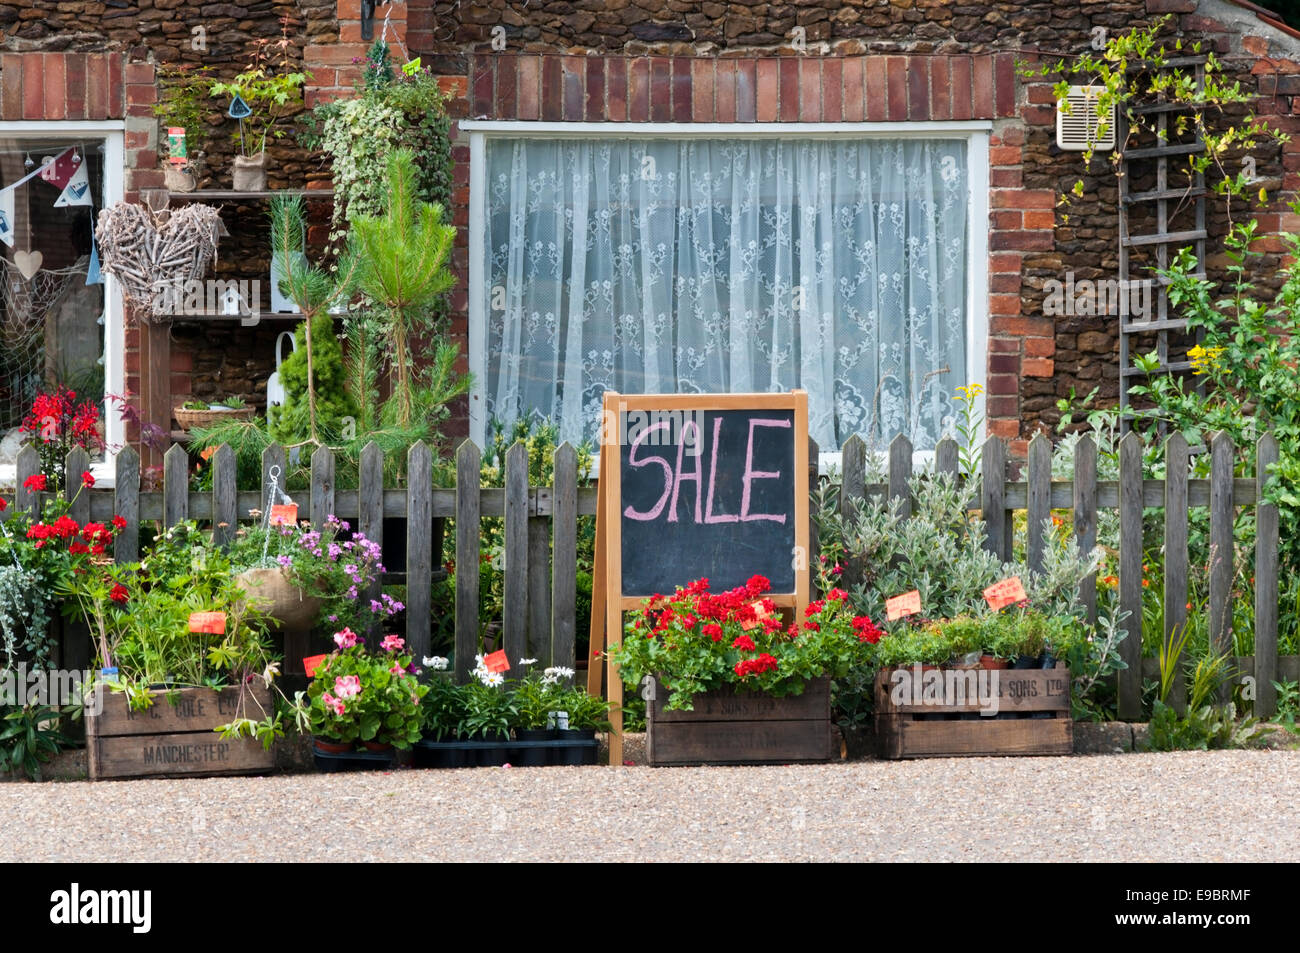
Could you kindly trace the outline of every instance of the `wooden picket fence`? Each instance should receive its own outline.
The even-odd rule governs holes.
[[[1209,507],[1212,562],[1208,570],[1211,644],[1219,651],[1231,651],[1232,530],[1235,507],[1256,507],[1255,656],[1235,659],[1237,670],[1256,679],[1256,713],[1270,716],[1277,707],[1273,679],[1300,679],[1300,656],[1278,656],[1278,516],[1276,506],[1260,502],[1267,466],[1279,457],[1276,441],[1268,434],[1256,446],[1256,478],[1233,478],[1233,443],[1221,433],[1210,443],[1211,478],[1188,480],[1189,448],[1180,434],[1166,441],[1167,481],[1143,479],[1141,442],[1131,433],[1121,442],[1119,480],[1098,481],[1096,447],[1089,437],[1077,443],[1071,480],[1051,480],[1051,444],[1041,433],[1030,442],[1024,480],[1008,480],[1007,445],[990,437],[982,449],[981,489],[971,508],[981,510],[988,529],[987,547],[1006,561],[1011,555],[1014,512],[1025,510],[1032,531],[1058,509],[1070,510],[1079,547],[1086,552],[1096,545],[1098,510],[1119,510],[1119,604],[1131,633],[1120,646],[1128,668],[1119,673],[1119,717],[1130,720],[1140,718],[1142,677],[1153,673],[1155,660],[1141,658],[1142,518],[1146,506],[1164,509],[1164,636],[1187,622],[1189,507]],[[456,488],[433,488],[431,451],[421,442],[408,449],[406,488],[383,487],[383,452],[372,443],[361,453],[357,490],[336,490],[334,453],[323,447],[312,454],[309,489],[289,494],[313,523],[335,514],[382,546],[385,518],[405,519],[406,565],[385,579],[407,585],[407,643],[416,658],[430,654],[431,584],[445,554],[433,552],[435,520],[454,520],[454,542],[447,554],[459,568],[480,565],[482,519],[503,518],[505,542],[503,644],[510,658],[535,657],[543,664],[574,665],[577,519],[596,513],[596,487],[578,485],[578,454],[567,442],[555,450],[553,486],[529,487],[527,449],[519,442],[506,453],[504,489],[480,486],[480,448],[467,440],[456,450]],[[117,561],[137,560],[141,520],[167,526],[193,518],[212,526],[218,544],[230,540],[251,509],[265,508],[272,472],[287,473],[286,450],[274,444],[263,453],[261,488],[238,489],[234,451],[223,445],[211,456],[212,491],[189,491],[190,460],[184,448],[174,444],[164,457],[162,491],[141,492],[139,455],[127,447],[117,455],[115,488],[94,488],[76,497],[71,515],[82,522],[122,515],[128,524],[114,544]],[[910,512],[907,483],[913,472],[912,444],[901,436],[889,446],[886,484],[866,485],[868,447],[855,435],[842,448],[840,505],[845,513],[865,494],[886,494]],[[464,679],[481,640],[478,572],[455,573],[455,653],[458,675]],[[39,470],[38,455],[29,445],[18,455],[16,510],[38,511],[40,500],[21,483]],[[946,439],[935,450],[936,470],[958,472],[958,445]],[[1029,567],[1041,568],[1046,545],[1040,533],[1030,531],[1026,542]],[[1091,617],[1096,614],[1096,579],[1089,578],[1080,593]],[[80,474],[89,464],[83,451],[74,451],[67,459],[67,473]],[[1175,703],[1186,697],[1180,676],[1173,692]],[[818,460],[814,442],[808,459]]]

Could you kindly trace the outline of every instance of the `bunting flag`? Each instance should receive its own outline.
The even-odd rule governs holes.
[[[93,197],[91,191],[86,163],[83,161],[77,165],[66,183],[60,196],[54,203],[54,207],[83,206],[93,206]]]
[[[104,284],[104,279],[101,271],[94,226],[94,217],[93,212],[90,218],[91,244],[90,256],[85,285]]]
[[[15,189],[10,188],[0,191],[0,240],[10,247],[14,247],[14,201]]]
[[[66,187],[81,164],[73,161],[74,149],[70,147],[54,157],[47,157],[39,170],[39,176],[41,180],[61,190]]]

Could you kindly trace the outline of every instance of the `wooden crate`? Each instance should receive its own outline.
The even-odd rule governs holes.
[[[86,733],[89,773],[92,780],[115,778],[197,776],[253,774],[273,770],[274,751],[265,751],[260,741],[248,738],[224,739],[213,729],[234,719],[238,714],[239,689],[184,688],[172,692],[173,705],[164,691],[155,692],[151,708],[135,713],[128,708],[125,694],[105,693],[102,711],[93,715],[94,698],[87,698]],[[258,711],[273,711],[270,690],[257,683],[244,689],[258,702],[246,699],[244,711],[259,720]]]
[[[669,691],[656,683],[655,697],[647,704],[647,763],[652,766],[716,764],[777,764],[826,762],[838,753],[832,741],[829,678],[810,681],[801,695],[780,697],[737,691],[730,688],[694,696],[694,711],[665,711]]]
[[[1070,716],[1070,677],[1068,668],[1061,665],[1051,669],[1012,669],[975,672],[976,677],[989,679],[959,702],[958,679],[969,693],[968,670],[940,669],[935,673],[945,680],[940,702],[926,701],[923,689],[927,672],[918,668],[881,670],[875,682],[875,727],[879,756],[886,759],[1022,755],[1068,755],[1073,753],[1073,722]],[[996,697],[998,713],[992,716],[979,714]],[[900,704],[893,695],[896,685],[903,688],[904,701]],[[895,683],[895,671],[905,671],[908,681]],[[912,684],[921,685],[914,697],[909,689]]]

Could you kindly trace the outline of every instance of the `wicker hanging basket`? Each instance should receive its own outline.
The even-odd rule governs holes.
[[[219,423],[233,420],[250,421],[254,414],[254,408],[248,407],[239,409],[197,409],[175,408],[173,412],[175,418],[182,428],[187,431],[211,427]]]
[[[243,571],[235,577],[236,582],[247,592],[249,604],[273,618],[287,628],[298,629],[310,628],[319,614],[321,603],[319,598],[307,596],[302,589],[291,582],[282,568],[256,568]]]

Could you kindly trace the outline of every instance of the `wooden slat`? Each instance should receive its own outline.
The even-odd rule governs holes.
[[[863,500],[865,492],[866,460],[867,447],[864,440],[858,434],[852,434],[841,448],[841,460],[842,474],[839,504],[841,518],[847,522],[853,520],[858,501]],[[849,556],[842,568],[841,584],[847,588],[861,583],[864,566],[862,558]],[[809,538],[816,539],[815,532]]]
[[[321,526],[330,515],[335,515],[335,459],[333,451],[323,446],[316,449],[311,458],[311,467],[309,517],[314,526]]]
[[[526,445],[521,439],[507,450],[505,481],[506,496],[504,537],[505,553],[503,608],[504,639],[503,644],[512,667],[528,652],[527,635],[528,611],[528,457]]]
[[[175,444],[164,455],[163,526],[169,528],[189,518],[188,467],[188,457],[184,448]]]
[[[1041,574],[1044,570],[1044,557],[1049,529],[1045,531],[1044,526],[1050,519],[1051,473],[1051,442],[1045,434],[1040,431],[1030,442],[1028,450],[1027,471],[1027,493],[1028,497],[1026,531],[1027,566],[1033,572]]]
[[[544,517],[529,517],[527,523],[528,564],[530,568],[527,578],[528,627],[527,650],[528,657],[537,659],[540,667],[552,665],[550,550],[550,521]]]
[[[1121,623],[1129,633],[1119,647],[1119,654],[1128,667],[1118,673],[1117,713],[1120,720],[1135,721],[1141,718],[1141,685],[1143,537],[1142,477],[1143,455],[1141,441],[1135,433],[1130,432],[1120,441],[1119,456],[1121,497],[1119,519],[1119,610],[1130,615]]]
[[[455,614],[455,670],[458,681],[465,682],[469,677],[479,645],[479,572],[480,550],[480,450],[472,441],[465,440],[456,453],[457,484],[456,488],[457,508],[454,524],[456,533]]]
[[[959,447],[953,438],[943,438],[936,447],[935,460],[935,469],[937,473],[946,473],[957,474],[959,470]]]
[[[554,474],[552,530],[551,664],[571,668],[575,666],[576,621],[577,475],[577,451],[567,440],[557,448],[554,455]]]
[[[1097,541],[1097,504],[1096,493],[1097,459],[1096,446],[1091,437],[1085,434],[1075,445],[1074,462],[1074,492],[1073,521],[1079,551],[1086,557],[1095,548]],[[1089,625],[1095,624],[1097,615],[1096,596],[1096,573],[1091,573],[1080,582],[1079,591],[1080,600],[1085,608]]]
[[[88,471],[90,463],[88,453],[83,449],[78,447],[73,449],[66,455],[65,462],[64,499],[70,501],[68,515],[82,525],[90,520],[90,495],[89,488],[83,488],[81,478],[82,473]]]
[[[1261,437],[1257,444],[1256,477],[1260,502],[1256,511],[1255,598],[1255,667],[1256,687],[1255,714],[1262,718],[1272,717],[1276,711],[1276,690],[1272,684],[1278,677],[1279,514],[1276,504],[1264,502],[1265,487],[1269,479],[1268,467],[1280,459],[1277,439],[1270,433]]]
[[[1073,753],[1072,720],[1068,718],[962,721],[909,721],[907,716],[877,716],[876,728],[883,758],[970,757],[1011,755],[1028,756],[1065,756]]]
[[[1010,558],[1010,550],[1007,541],[1010,524],[1004,503],[1003,493],[1006,476],[1006,447],[998,437],[989,437],[984,444],[981,460],[982,487],[980,506],[987,533],[985,548],[1006,563]]]
[[[30,443],[22,447],[16,459],[16,479],[15,506],[18,510],[27,512],[33,520],[39,519],[41,514],[41,503],[39,494],[28,489],[25,484],[29,478],[41,472],[39,453]]]
[[[238,528],[237,497],[237,464],[233,449],[223,442],[214,452],[211,459],[213,482],[212,498],[213,514],[213,542],[223,548],[234,539]]]
[[[1209,597],[1209,624],[1211,649],[1216,654],[1232,654],[1231,590],[1234,571],[1232,484],[1234,448],[1232,440],[1226,432],[1220,432],[1213,437],[1210,444],[1211,468]],[[1220,687],[1219,700],[1223,703],[1230,701],[1232,685],[1225,680]]]
[[[139,554],[140,513],[140,459],[138,453],[128,445],[118,452],[115,462],[115,485],[113,491],[113,511],[127,522],[125,527],[117,533],[114,544],[114,559],[120,563],[137,561]]]
[[[889,447],[888,468],[889,500],[895,501],[895,512],[901,518],[909,518],[913,509],[908,482],[912,474],[912,461],[913,449],[911,441],[901,434],[894,438]]]
[[[1164,639],[1167,646],[1180,636],[1186,623],[1188,592],[1188,511],[1187,502],[1188,446],[1181,433],[1174,433],[1165,442],[1166,477],[1165,482],[1164,518],[1165,522],[1164,545],[1165,550]],[[1179,714],[1186,713],[1186,700],[1183,667],[1184,659],[1180,659],[1168,702]]]
[[[286,450],[279,444],[271,444],[263,450],[261,463],[262,475],[262,485],[260,495],[255,505],[249,508],[263,511],[263,522],[269,517],[269,504],[279,502],[278,498],[271,500],[271,490],[273,481],[279,493],[285,492],[288,470]],[[247,511],[240,500],[241,515]]]
[[[430,628],[432,565],[432,517],[430,499],[432,484],[432,453],[424,441],[418,441],[410,447],[407,456],[408,500],[406,585],[407,649],[416,660],[430,654]],[[477,576],[477,559],[471,572]]]
[[[356,528],[359,533],[383,549],[383,475],[384,455],[382,449],[371,440],[363,449],[359,459]],[[383,583],[377,578],[365,591],[364,598],[367,602],[379,599]],[[375,619],[368,628],[367,637],[372,645],[382,635],[380,619]],[[386,567],[394,570],[400,567]],[[340,501],[336,497],[335,506]]]

